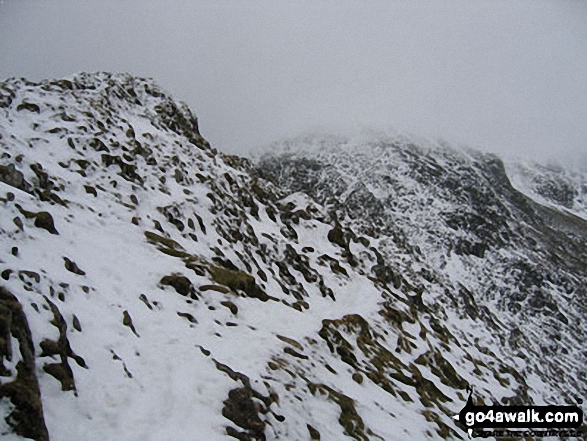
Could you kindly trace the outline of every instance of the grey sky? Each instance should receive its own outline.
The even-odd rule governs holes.
[[[271,0],[189,0],[181,1],[127,0],[5,0],[0,3],[0,78],[22,76],[34,79],[61,77],[79,71],[124,71],[155,78],[163,88],[187,103],[198,114],[203,135],[220,150],[238,153],[280,137],[318,127],[333,130],[358,126],[395,129],[496,151],[535,157],[587,157],[587,2],[556,0],[429,1]]]

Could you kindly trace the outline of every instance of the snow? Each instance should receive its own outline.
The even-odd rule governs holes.
[[[524,376],[532,399],[549,401],[558,393],[536,368],[536,345],[526,348],[529,357],[524,359],[503,344],[502,335],[481,318],[472,318],[460,303],[459,284],[469,289],[479,310],[508,332],[517,318],[504,314],[497,300],[484,297],[490,279],[498,290],[509,285],[492,277],[492,272],[525,255],[514,249],[488,250],[484,259],[445,251],[448,238],[470,239],[473,233],[451,230],[442,218],[467,206],[457,196],[421,182],[403,158],[406,154],[424,155],[433,169],[467,166],[479,159],[473,154],[441,153],[428,144],[417,148],[404,138],[390,150],[374,141],[379,157],[371,157],[361,150],[364,140],[306,138],[303,154],[327,162],[337,153],[337,170],[348,187],[343,198],[361,183],[388,208],[393,200],[393,234],[370,237],[368,246],[351,240],[348,248],[359,261],[356,267],[349,262],[345,250],[327,239],[334,222],[326,206],[299,192],[259,201],[257,217],[241,204],[252,183],[248,172],[232,167],[202,143],[198,146],[164,125],[156,108],[161,100],[142,91],[149,80],[132,80],[142,105],[111,96],[112,105],[95,108],[88,103],[101,97],[110,81],[114,90],[129,77],[100,74],[83,78],[98,88],[65,93],[47,91],[43,97],[35,87],[22,85],[26,99],[42,105],[41,114],[18,114],[11,108],[0,113],[0,133],[14,135],[0,139],[1,153],[24,156],[18,167],[29,183],[39,184],[29,165],[40,162],[68,207],[42,201],[37,197],[0,182],[0,199],[12,192],[16,200],[2,203],[0,244],[6,251],[17,245],[18,255],[6,253],[0,257],[1,268],[15,271],[3,283],[20,301],[28,319],[36,351],[36,372],[39,380],[46,424],[52,440],[224,440],[227,427],[236,425],[222,414],[230,390],[245,386],[217,368],[217,362],[249,378],[252,388],[265,397],[274,392],[280,397],[263,417],[267,439],[308,440],[308,424],[320,431],[323,441],[350,438],[340,423],[341,408],[328,394],[310,393],[310,384],[326,386],[350,398],[366,427],[382,439],[439,439],[438,425],[425,419],[430,411],[447,427],[462,435],[449,414],[463,408],[466,392],[444,384],[433,366],[415,363],[420,356],[439,353],[466,383],[473,385],[482,397],[500,400],[514,395],[518,380],[501,369],[510,368]],[[206,269],[224,259],[251,275],[271,298],[264,303],[240,290],[201,290],[202,285],[218,285],[209,271],[198,272],[187,267],[183,258],[162,252],[144,236],[147,231],[175,241]],[[60,383],[42,369],[46,362],[58,362],[58,356],[41,357],[39,343],[45,339],[57,340],[60,336],[47,302],[56,304],[67,325],[67,337],[73,351],[84,359],[87,369],[68,357],[77,391],[62,391]],[[388,381],[393,370],[411,376],[414,367],[451,401],[426,407],[418,387],[393,380],[394,396],[366,375],[380,370]],[[346,328],[342,319],[355,313],[365,319],[375,337],[372,346],[396,355],[402,365],[383,364],[376,368],[370,354],[362,351],[359,331]],[[121,177],[119,165],[103,166],[100,153],[86,146],[96,136],[132,165],[143,180],[134,183]],[[345,362],[320,333],[325,320],[340,320],[340,328],[330,325],[351,348],[359,363],[356,368]],[[291,246],[334,294],[335,300],[321,294],[317,283],[310,282],[284,258],[286,246]],[[372,268],[377,262],[376,251],[384,255],[392,270],[403,278],[400,290],[374,280]],[[270,218],[266,210],[291,204],[297,209],[315,208],[317,213],[296,223]],[[193,300],[160,283],[163,276],[178,273],[189,277],[198,297]],[[281,290],[287,283],[276,262],[286,262],[307,307],[292,308],[295,298]],[[23,217],[16,204],[29,212],[49,211],[59,235],[34,227],[34,220]],[[135,141],[126,134],[131,125],[137,141],[152,150],[156,166],[137,154],[129,159]],[[319,261],[324,254],[337,261],[349,276],[337,274]],[[35,271],[41,279],[26,286],[18,274],[19,270]],[[59,104],[78,121],[62,122],[56,115]],[[236,229],[249,240],[232,241],[222,230]],[[74,262],[86,274],[75,274],[65,268],[64,256]],[[523,333],[545,339],[538,325],[529,324]],[[171,206],[183,229],[168,219],[161,208]],[[424,287],[422,311],[414,303],[416,287]],[[399,336],[411,342],[411,352],[400,351],[397,344]],[[73,159],[90,161],[83,177]],[[360,228],[349,219],[343,225],[360,235]],[[0,415],[10,414],[10,404],[0,402]],[[297,239],[284,237],[283,228],[293,228]],[[45,132],[56,126],[63,127],[67,134]],[[112,119],[103,134],[97,127],[107,119]],[[17,215],[24,224],[23,232],[12,222]],[[437,278],[430,282],[421,276],[426,270]],[[384,317],[383,312],[399,316],[398,323]],[[136,333],[123,321],[126,313],[131,319]],[[97,190],[96,198],[83,187],[90,184]],[[564,334],[569,346],[577,343],[571,334]],[[183,182],[174,178],[177,169],[186,177]],[[358,385],[353,373],[362,373],[363,383]],[[511,383],[505,387],[497,378],[497,373]],[[238,310],[235,315],[225,304],[230,301]],[[561,297],[563,290],[553,284],[552,291]],[[287,346],[300,354],[301,358],[284,351]],[[71,137],[77,149],[70,149],[66,138]],[[264,271],[268,281],[262,281],[256,270]],[[434,328],[439,324],[446,327],[446,335]],[[4,365],[14,371],[16,359]],[[574,310],[571,304],[564,311],[572,316]],[[100,113],[92,119],[83,111]],[[391,194],[387,178],[394,179]],[[74,328],[74,315],[82,329]],[[284,337],[302,346],[290,345]]]

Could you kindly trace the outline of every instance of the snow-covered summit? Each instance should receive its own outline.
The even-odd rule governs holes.
[[[408,142],[376,139],[341,148],[338,140],[330,138],[327,149],[296,148],[309,142],[290,141],[290,152],[272,154],[257,163],[216,152],[200,135],[196,119],[187,107],[171,99],[150,80],[98,72],[38,84],[15,78],[0,84],[0,285],[0,432],[5,439],[68,440],[223,440],[342,440],[460,439],[468,435],[451,417],[465,405],[468,386],[474,386],[478,402],[565,404],[585,395],[585,223],[563,211],[542,205],[510,186],[498,157],[433,148]]]

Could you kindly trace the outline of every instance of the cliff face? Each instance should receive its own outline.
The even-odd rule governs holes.
[[[196,120],[187,107],[170,99],[149,79],[100,73],[38,83],[13,79],[0,84],[0,274],[0,357],[0,431],[5,437],[62,440],[323,439],[384,440],[462,438],[468,436],[452,418],[464,405],[471,385],[479,402],[564,404],[586,396],[585,299],[587,225],[583,214],[585,187],[582,175],[554,179],[554,191],[538,190],[530,175],[491,156],[423,145],[399,138],[375,137],[361,141],[321,136],[290,140],[256,162],[216,152],[200,135]]]

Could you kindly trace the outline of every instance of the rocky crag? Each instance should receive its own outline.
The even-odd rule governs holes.
[[[574,404],[587,396],[585,325],[587,238],[585,174],[504,163],[495,156],[437,146],[400,137],[376,136],[360,140],[319,134],[274,144],[272,152],[255,161],[219,153],[205,141],[189,108],[166,95],[153,81],[122,74],[96,73],[37,83],[15,78],[0,84],[0,206],[0,433],[4,439],[83,440],[343,440],[465,439],[464,427],[452,418],[465,404],[471,386],[477,403]]]

